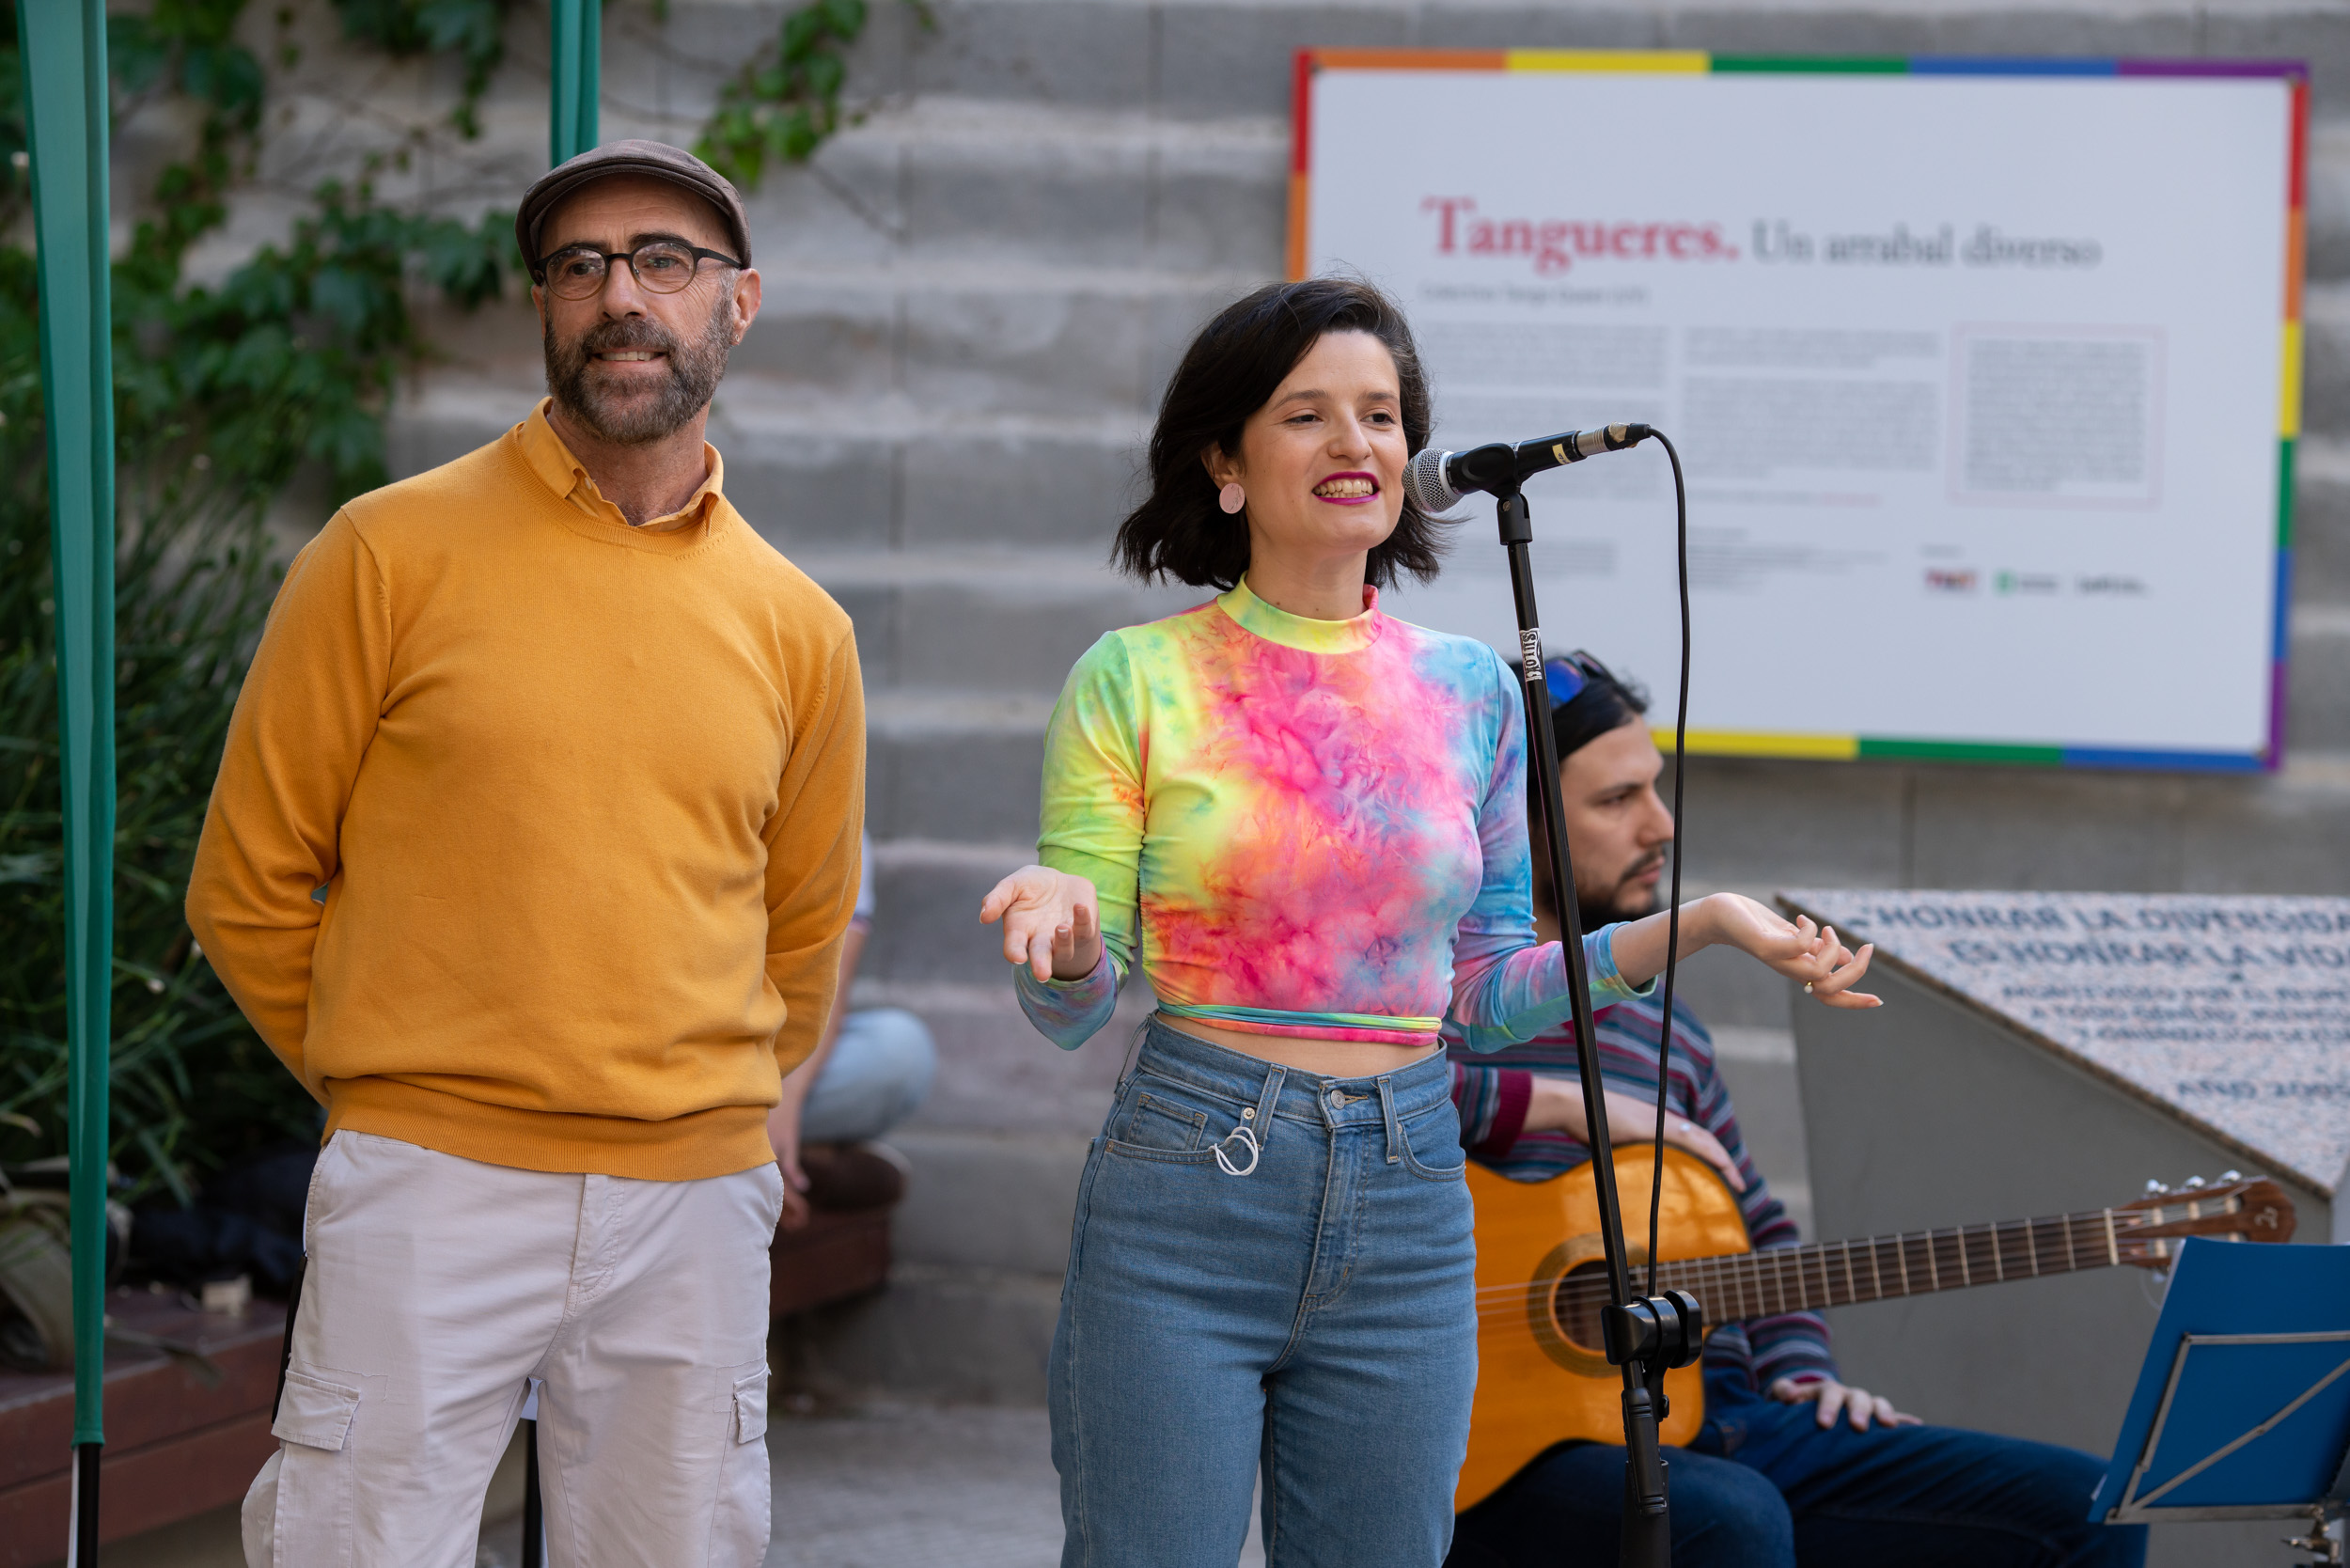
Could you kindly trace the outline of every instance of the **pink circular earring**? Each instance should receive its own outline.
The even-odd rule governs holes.
[[[1239,514],[1246,505],[1246,491],[1237,481],[1225,483],[1219,491],[1219,506],[1226,514]]]

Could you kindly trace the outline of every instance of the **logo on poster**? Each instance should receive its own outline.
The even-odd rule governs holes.
[[[1421,210],[1436,217],[1435,250],[1440,255],[1525,258],[1538,275],[1552,276],[1566,273],[1579,260],[1619,259],[1688,261],[1737,260],[1741,252],[1725,239],[1721,224],[1711,222],[1662,221],[1619,221],[1484,217],[1478,214],[1474,197],[1432,196],[1422,199]]]

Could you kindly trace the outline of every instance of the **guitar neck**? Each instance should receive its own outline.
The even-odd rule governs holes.
[[[2133,1213],[2109,1209],[1660,1263],[1659,1287],[1687,1290],[1702,1303],[1708,1322],[1730,1322],[2110,1266],[2169,1253],[2168,1245],[2130,1237],[2144,1220]]]

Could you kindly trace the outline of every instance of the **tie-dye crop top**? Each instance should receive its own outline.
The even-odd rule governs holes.
[[[1137,955],[1162,1012],[1246,1033],[1430,1045],[1449,1017],[1473,1050],[1494,1050],[1528,1040],[1571,1014],[1565,965],[1558,943],[1539,944],[1532,925],[1520,691],[1501,658],[1483,643],[1432,632],[1384,615],[1366,588],[1364,615],[1342,622],[1304,619],[1260,601],[1246,584],[1185,614],[1104,635],[1074,666],[1049,723],[1043,776],[1039,857],[1046,866],[1090,879],[1099,896],[1104,960],[1081,980],[1037,982],[1025,966],[1015,970],[1022,1004],[1036,1027],[1067,1050],[1105,1024]],[[1584,939],[1594,1004],[1637,996],[1613,966],[1609,927]]]

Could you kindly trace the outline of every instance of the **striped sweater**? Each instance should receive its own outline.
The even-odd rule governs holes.
[[[1543,1032],[1525,1043],[1468,1061],[1455,1054],[1451,1087],[1471,1156],[1510,1180],[1540,1181],[1589,1161],[1589,1148],[1564,1132],[1524,1132],[1533,1074],[1579,1078],[1572,1024]],[[1747,1184],[1739,1200],[1751,1244],[1757,1249],[1797,1246],[1798,1230],[1768,1187],[1746,1148],[1708,1032],[1684,1007],[1675,1006],[1669,1105],[1674,1115],[1706,1127],[1727,1150]],[[1720,1325],[1708,1338],[1704,1360],[1709,1372],[1734,1372],[1760,1392],[1778,1378],[1835,1376],[1825,1322],[1815,1312],[1798,1311]],[[1657,1083],[1661,1008],[1651,998],[1603,1006],[1594,1012],[1602,1067],[1608,1086],[1653,1102]],[[1653,1133],[1652,1125],[1610,1129],[1620,1143],[1645,1139]]]

